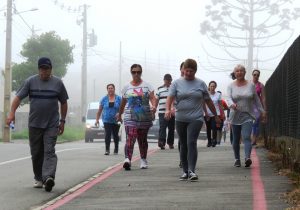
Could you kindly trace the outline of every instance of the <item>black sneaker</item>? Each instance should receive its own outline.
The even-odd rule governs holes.
[[[52,177],[48,177],[50,178],[47,178],[44,184],[45,186],[45,191],[50,192],[51,192],[53,187],[55,184],[54,179]]]
[[[249,157],[248,159],[246,159],[245,163],[245,167],[250,167],[251,163],[252,165],[252,161]]]
[[[211,143],[207,143],[207,147],[211,147],[213,145]]]
[[[241,163],[239,159],[236,159],[234,165],[236,167],[241,167]]]
[[[180,176],[179,180],[182,181],[188,180],[188,174],[189,173],[185,172]]]
[[[109,155],[110,154],[109,151],[106,151],[104,155]]]
[[[189,174],[189,178],[188,179],[193,182],[194,181],[198,181],[198,177],[194,172],[190,171]]]
[[[159,142],[158,145],[161,149],[161,150],[165,150],[165,145],[163,143]]]

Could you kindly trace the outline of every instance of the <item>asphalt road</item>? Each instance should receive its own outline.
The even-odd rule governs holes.
[[[92,143],[85,143],[82,141],[70,143],[58,144],[56,147],[58,158],[58,164],[56,178],[56,184],[52,192],[49,193],[44,191],[44,189],[37,189],[33,188],[33,182],[34,182],[28,142],[22,141],[16,141],[13,143],[0,143],[0,196],[1,210],[25,210],[32,209],[37,206],[39,206],[52,199],[60,195],[69,189],[111,166],[123,161],[124,160],[123,149],[124,141],[120,143],[120,151],[119,155],[114,155],[104,156],[104,144],[103,140],[99,140]],[[150,143],[150,147],[156,147],[156,143]],[[113,142],[111,145],[111,150],[113,150]],[[135,154],[137,154],[138,149],[135,149]]]

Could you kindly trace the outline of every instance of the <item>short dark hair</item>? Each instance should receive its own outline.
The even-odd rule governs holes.
[[[255,68],[252,72],[253,75],[254,72],[258,72],[259,76],[260,74],[260,70],[256,69]]]
[[[234,72],[231,72],[230,75],[231,79],[234,80],[236,79]]]
[[[180,71],[183,67],[184,63],[183,61],[180,65]]]
[[[110,87],[108,86],[112,86],[115,90],[115,85],[111,83],[107,85],[107,89]]]
[[[133,64],[130,69],[131,71],[133,68],[137,68],[137,67],[141,69],[142,71],[142,66],[139,64]]]
[[[196,71],[197,71],[197,62],[193,59],[186,59],[183,65],[184,68],[190,68]]]

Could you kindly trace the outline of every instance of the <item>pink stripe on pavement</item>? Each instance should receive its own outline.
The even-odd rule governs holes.
[[[105,172],[98,177],[94,179],[87,183],[77,190],[70,194],[57,201],[44,209],[45,210],[53,210],[69,202],[82,194],[97,184],[103,181],[111,176],[115,173],[119,171],[123,168],[123,164],[120,164],[115,167]],[[157,151],[159,149],[153,149],[148,151],[148,155],[150,155]],[[141,158],[137,156],[133,158],[131,162],[134,162]]]
[[[251,169],[252,188],[253,198],[253,210],[267,210],[267,205],[265,197],[265,194],[264,185],[260,175],[260,168],[259,159],[256,153],[256,150],[254,149],[253,148],[251,157],[253,162]]]

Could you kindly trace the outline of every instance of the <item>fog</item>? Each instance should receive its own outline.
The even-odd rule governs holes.
[[[179,78],[179,64],[187,58],[193,58],[201,62],[196,76],[207,82],[214,80],[218,83],[218,90],[225,92],[228,84],[231,80],[229,74],[235,63],[221,64],[228,66],[229,71],[213,72],[204,68],[207,64],[205,53],[202,45],[216,54],[220,52],[200,33],[200,23],[205,19],[205,6],[212,1],[206,0],[112,0],[107,1],[79,0],[14,0],[13,2],[17,10],[22,13],[23,20],[18,14],[13,14],[12,62],[19,63],[24,60],[19,53],[24,43],[33,33],[37,35],[54,30],[63,39],[69,39],[72,45],[75,45],[74,53],[74,63],[68,66],[68,72],[63,79],[69,93],[70,101],[70,106],[80,106],[81,81],[82,24],[78,26],[77,21],[81,19],[82,10],[79,12],[73,11],[84,4],[90,5],[87,11],[88,34],[93,28],[98,38],[98,44],[88,49],[87,96],[87,102],[98,100],[106,93],[106,84],[114,82],[119,93],[119,72],[121,68],[122,76],[121,87],[130,81],[130,67],[134,62],[143,65],[143,79],[149,82],[156,88],[163,83],[162,78],[165,73],[170,73],[174,79]],[[294,29],[294,33],[282,50],[281,57],[264,64],[261,79],[264,83],[270,76],[287,49],[299,34],[299,19],[290,26]],[[0,69],[4,69],[5,61],[5,29],[6,19],[4,15],[7,1],[0,1],[0,26],[1,30],[0,43]],[[0,84],[1,90],[1,108],[3,99],[3,79],[1,74]],[[24,12],[33,8],[38,8],[37,11]],[[296,6],[300,5],[299,1],[295,1]],[[120,54],[120,42],[123,48]]]

